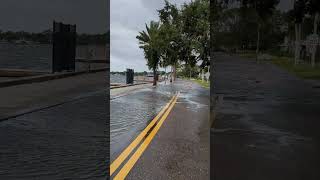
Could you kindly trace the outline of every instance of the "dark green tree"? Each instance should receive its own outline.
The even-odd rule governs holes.
[[[151,21],[149,27],[147,24],[146,27],[146,31],[141,31],[138,36],[135,37],[139,40],[139,42],[140,46],[138,46],[144,50],[144,54],[147,61],[147,65],[151,70],[152,68],[154,76],[153,83],[154,87],[157,83],[156,79],[157,75],[157,70],[160,62],[161,52],[161,37],[159,31],[160,33],[160,26],[158,22],[152,21]]]

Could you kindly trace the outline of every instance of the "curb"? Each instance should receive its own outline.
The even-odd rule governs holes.
[[[110,87],[110,89],[115,89],[127,87],[134,86],[138,85],[149,84],[148,82],[144,82],[142,83],[134,84],[122,85]]]
[[[68,77],[73,76],[79,75],[87,73],[94,73],[98,72],[107,71],[108,68],[98,68],[100,69],[95,69],[87,71],[70,72],[54,74],[39,75],[35,76],[29,77],[20,78],[15,80],[8,80],[0,82],[0,88],[4,87],[8,87],[18,85],[25,84],[42,82],[52,80],[64,78]]]

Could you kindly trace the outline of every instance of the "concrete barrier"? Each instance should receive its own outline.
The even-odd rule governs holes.
[[[20,69],[0,69],[0,77],[20,77],[33,76],[46,74],[49,72],[39,71],[30,70]]]
[[[97,72],[106,71],[107,73],[108,68],[100,68],[98,69],[94,69],[87,71],[69,72],[57,73],[41,75],[26,77],[18,78],[14,80],[9,80],[1,81],[0,84],[0,88],[3,87],[15,86],[16,85],[34,83],[41,82],[58,79],[64,78],[77,75],[88,73],[93,73]]]

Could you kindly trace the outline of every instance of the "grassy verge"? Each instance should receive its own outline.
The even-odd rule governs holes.
[[[199,84],[201,86],[205,88],[210,88],[210,82],[205,81],[204,79],[203,83],[201,79],[199,79],[191,78],[191,79],[188,77],[181,77],[181,79],[186,80],[190,80],[194,82]]]
[[[294,65],[294,63],[287,57],[276,57],[272,59],[272,63],[298,76],[299,77],[306,79],[320,79],[320,66],[312,68],[310,64],[304,64]]]
[[[271,62],[276,65],[301,78],[308,79],[312,79],[319,80],[320,78],[320,67],[318,66],[313,68],[310,64],[304,64],[294,65],[294,64],[290,57],[283,56],[279,56],[273,55]],[[255,59],[256,57],[254,53],[249,53],[243,53],[238,55],[241,57],[243,57],[251,59]]]
[[[256,54],[254,53],[240,53],[242,54],[237,54],[241,57],[253,59],[256,59]]]
[[[199,79],[191,79],[192,81],[197,83],[203,87],[206,88],[210,88],[210,83],[206,81],[201,82],[203,81]]]

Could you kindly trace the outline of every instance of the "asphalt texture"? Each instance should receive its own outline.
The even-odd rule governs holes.
[[[46,179],[50,180],[67,179],[106,179],[108,175],[109,139],[108,121],[109,119],[109,101],[105,74],[93,74],[45,82],[0,89],[3,93],[7,93],[6,100],[12,98],[12,102],[6,104],[13,107],[2,112],[8,112],[9,109],[11,114],[15,114],[16,117],[6,119],[0,122],[0,179],[9,180],[22,180]],[[17,114],[20,112],[25,112],[25,108],[33,110],[25,114]],[[1,105],[5,106],[6,102],[1,102]],[[15,103],[20,106],[14,106]]]
[[[189,81],[179,80],[172,84],[168,83],[162,83],[155,87],[150,87],[134,91],[127,95],[111,100],[111,161],[115,159],[122,151],[148,124],[177,91],[180,91],[180,95],[174,107],[157,134],[128,175],[126,179],[209,179],[209,90]]]
[[[313,180],[320,179],[320,154],[320,133],[319,129],[320,123],[320,90],[317,82],[300,79],[280,68],[268,62],[263,62],[257,63],[253,60],[220,54],[216,56],[215,77],[215,82],[213,92],[217,101],[215,106],[216,116],[210,133],[211,155],[211,179],[220,180],[281,180],[285,179],[296,180]]]

